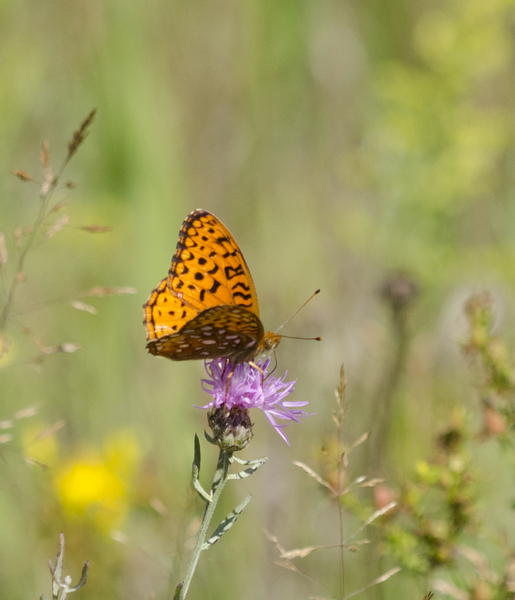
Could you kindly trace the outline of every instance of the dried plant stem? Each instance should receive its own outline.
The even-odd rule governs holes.
[[[193,552],[187,568],[185,579],[175,593],[174,599],[181,600],[185,598],[195,571],[197,564],[205,542],[209,525],[213,516],[219,499],[226,483],[229,477],[231,454],[224,451],[220,450],[219,458],[212,485],[211,492],[212,496],[206,507]]]
[[[343,508],[341,500],[338,503],[338,509],[340,541],[339,548],[340,546],[340,566],[341,564],[340,573],[340,597],[344,598],[345,588],[345,574],[344,551],[344,541],[343,518]]]
[[[93,110],[80,125],[78,129],[74,133],[72,139],[68,145],[68,152],[55,176],[52,175],[50,164],[50,151],[47,143],[43,143],[43,148],[41,152],[41,160],[43,167],[45,178],[44,182],[41,188],[40,197],[41,202],[38,215],[30,233],[19,255],[16,271],[6,296],[5,303],[0,316],[0,333],[4,332],[14,300],[17,289],[22,280],[23,269],[27,255],[33,244],[44,220],[47,215],[47,211],[50,200],[57,188],[63,172],[74,154],[87,135],[87,131],[93,120],[96,110]],[[24,175],[23,179],[30,181],[30,177],[24,173],[19,171],[14,171],[15,175],[20,176],[20,172]]]
[[[79,298],[104,297],[118,295],[136,294],[136,289],[131,287],[100,287],[98,286],[82,292],[78,292],[72,295],[40,301],[31,305],[15,309],[10,313],[14,316],[24,315],[41,309],[50,307],[61,304],[71,303],[78,300]]]
[[[375,395],[374,412],[371,418],[371,430],[375,430],[369,446],[368,461],[369,468],[374,475],[382,476],[384,468],[384,462],[387,455],[385,451],[389,428],[391,423],[391,417],[395,396],[401,386],[410,347],[410,339],[407,320],[408,315],[406,309],[392,311],[392,321],[395,347],[393,353],[393,359],[388,367]]]
[[[41,225],[45,217],[49,201],[55,190],[57,185],[57,178],[54,178],[48,190],[41,200],[40,209],[32,230],[24,246],[21,251],[19,256],[15,275],[12,280],[0,318],[0,331],[4,331],[9,315],[10,310],[13,303],[16,291],[19,284],[21,282],[20,275],[23,271],[26,257],[39,231]]]
[[[344,486],[345,476],[345,462],[347,459],[344,445],[343,444],[343,424],[346,410],[345,393],[346,383],[343,364],[340,371],[340,382],[336,391],[337,409],[333,416],[337,431],[338,447],[337,471],[339,492],[338,501],[339,535],[340,533],[340,571],[341,575],[340,580],[340,597],[344,598],[345,592],[345,573],[344,550],[344,528],[343,524],[344,520],[342,503],[341,499]]]

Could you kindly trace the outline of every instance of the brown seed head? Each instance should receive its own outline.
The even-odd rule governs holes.
[[[12,173],[14,175],[23,181],[32,181],[32,179],[30,175],[24,171],[22,170],[13,170]]]
[[[397,273],[387,278],[381,289],[381,297],[391,304],[392,308],[398,310],[404,308],[414,300],[415,300],[419,293],[419,287],[413,278],[403,273]]]
[[[74,133],[71,140],[68,145],[68,157],[71,157],[82,143],[87,135],[87,129],[91,124],[94,118],[97,109],[93,109],[88,115],[80,125],[78,129]]]

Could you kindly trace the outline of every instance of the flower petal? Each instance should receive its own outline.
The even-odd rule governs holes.
[[[308,405],[308,401],[288,401],[284,400],[293,392],[296,381],[285,382],[286,374],[281,378],[265,375],[270,363],[270,359],[257,364],[258,368],[247,363],[241,363],[234,365],[227,359],[216,359],[205,362],[205,369],[208,377],[201,380],[201,388],[212,397],[211,401],[201,408],[207,409],[224,405],[230,410],[234,407],[243,409],[258,408],[264,412],[268,420],[281,437],[290,445],[289,441],[283,429],[289,423],[279,424],[276,420],[300,422],[300,419],[310,415],[297,408]]]

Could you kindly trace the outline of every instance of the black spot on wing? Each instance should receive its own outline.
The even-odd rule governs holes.
[[[244,275],[244,271],[241,265],[238,265],[238,267],[234,268],[230,266],[226,266],[224,270],[225,272],[226,278],[229,280],[237,276]]]
[[[238,281],[240,282],[235,283],[232,289],[234,290],[239,287],[241,287],[244,291],[249,292],[250,290],[250,286],[249,286],[242,281]]]
[[[240,292],[237,292],[233,294],[234,299],[235,298],[238,297],[245,301],[249,301],[248,307],[249,306],[250,306],[252,302],[252,298],[251,294],[244,294]]]

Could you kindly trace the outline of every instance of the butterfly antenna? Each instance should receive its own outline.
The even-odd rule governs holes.
[[[281,329],[295,316],[319,293],[320,293],[320,289],[317,289],[311,296],[308,300],[304,302],[302,306],[289,317],[275,332],[276,333]],[[291,338],[294,339],[315,339],[319,340],[322,338]],[[289,337],[287,336],[282,336],[285,337]]]
[[[322,341],[322,337],[311,337],[313,338],[299,337],[282,335],[281,337],[283,338],[290,339],[304,340],[311,341]]]

